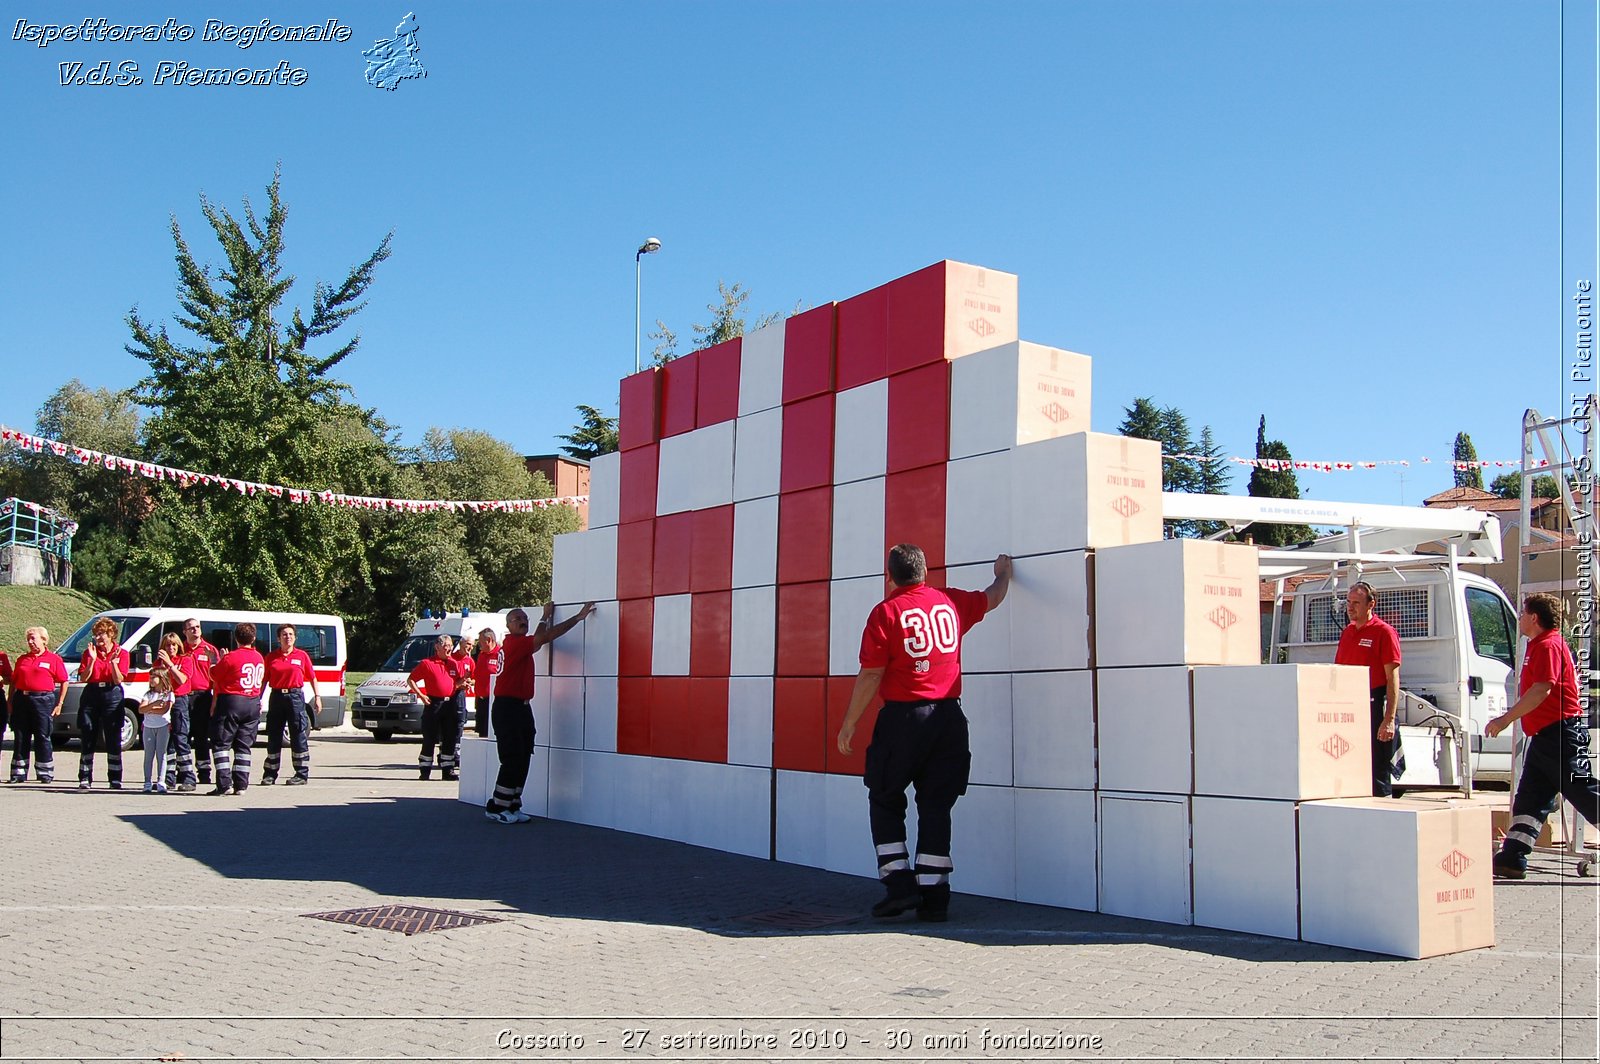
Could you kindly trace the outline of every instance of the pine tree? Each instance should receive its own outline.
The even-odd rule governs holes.
[[[1258,467],[1252,471],[1247,491],[1251,497],[1294,499],[1301,498],[1297,477],[1292,468],[1286,465],[1278,470]],[[1312,538],[1310,527],[1303,525],[1286,525],[1257,523],[1247,526],[1245,531],[1257,544],[1279,546],[1303,542]],[[1285,463],[1292,462],[1291,452],[1282,440],[1267,440],[1264,413],[1259,420],[1256,444],[1256,458]]]
[[[1469,435],[1463,432],[1456,435],[1454,443],[1454,462],[1459,463],[1475,463],[1465,468],[1457,466],[1454,471],[1454,486],[1461,487],[1483,488],[1482,468],[1477,465],[1478,455]]]
[[[1197,465],[1197,485],[1195,490],[1205,494],[1222,495],[1230,493],[1232,473],[1224,456],[1225,452],[1216,441],[1211,426],[1205,424],[1201,431],[1196,452],[1202,456]],[[1213,536],[1228,528],[1226,522],[1202,521],[1197,523],[1197,531],[1202,536]]]
[[[576,406],[581,418],[572,433],[556,437],[568,442],[561,449],[571,456],[587,461],[604,454],[616,451],[619,446],[617,417],[607,417],[594,407],[582,404]]]

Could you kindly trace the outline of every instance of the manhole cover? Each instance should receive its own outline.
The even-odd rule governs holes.
[[[303,916],[354,926],[401,932],[408,935],[502,921],[494,918],[453,911],[406,905],[386,905],[372,907],[308,914]]]
[[[790,907],[785,907],[733,918],[737,922],[746,923],[768,928],[786,930],[807,930],[847,922],[856,918],[856,914],[845,914]]]

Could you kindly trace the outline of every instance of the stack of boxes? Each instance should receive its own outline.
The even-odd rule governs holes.
[[[1487,831],[1464,823],[1476,813],[1444,803],[1323,802],[1371,795],[1365,674],[1353,667],[1260,665],[1257,553],[1247,545],[1162,540],[1161,455],[1155,442],[1090,433],[1090,359],[1017,339],[1016,276],[945,261],[847,301],[826,305],[622,381],[620,451],[592,462],[589,530],[556,538],[558,620],[592,599],[600,609],[544,658],[535,706],[539,746],[525,804],[537,813],[866,876],[876,874],[861,776],[873,712],[860,722],[855,753],[841,756],[833,744],[853,688],[862,623],[885,592],[883,554],[898,541],[923,546],[934,585],[982,589],[1000,552],[1017,559],[1008,601],[965,638],[963,706],[971,722],[972,781],[954,816],[955,887],[963,892],[1402,953],[1489,944]],[[1365,906],[1344,910],[1373,878],[1406,895],[1433,867],[1452,881],[1377,933]],[[493,782],[493,749],[469,739],[462,799],[482,802]],[[1430,932],[1441,906],[1452,910],[1452,934]]]

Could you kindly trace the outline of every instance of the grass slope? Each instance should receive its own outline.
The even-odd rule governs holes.
[[[0,646],[13,660],[26,650],[24,632],[29,627],[41,625],[49,630],[52,648],[57,647],[80,626],[96,613],[109,608],[109,603],[81,591],[53,587],[0,585]]]

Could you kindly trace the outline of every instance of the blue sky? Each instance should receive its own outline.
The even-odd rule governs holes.
[[[217,260],[198,195],[235,209],[282,165],[293,301],[309,305],[314,280],[335,280],[393,230],[394,256],[380,268],[344,378],[414,443],[429,426],[481,428],[528,453],[552,452],[583,402],[614,410],[618,377],[632,370],[635,247],[654,234],[665,248],[644,261],[644,320],[666,319],[685,349],[720,280],[745,284],[753,314],[844,298],[945,257],[1019,273],[1022,337],[1094,355],[1095,429],[1112,432],[1136,395],[1179,407],[1231,454],[1251,454],[1258,417],[1302,459],[1448,459],[1455,432],[1470,431],[1482,458],[1515,458],[1523,409],[1562,410],[1571,358],[1573,284],[1595,276],[1594,5],[1567,4],[1565,114],[1559,2],[1191,2],[769,3],[43,3],[8,3],[0,54],[8,143],[0,237],[0,347],[8,369],[0,422],[31,430],[39,402],[73,375],[93,386],[132,386],[144,365],[125,353],[127,310],[168,321],[177,309],[169,216],[175,215],[201,259]],[[171,17],[198,30],[193,42],[36,44],[12,39],[17,19],[59,24],[98,16],[139,23]],[[1450,484],[1448,466],[1300,476],[1310,497],[1412,503]],[[385,92],[365,84],[362,50],[391,32],[414,9],[426,76]],[[252,24],[264,17],[285,25],[338,20],[353,31],[349,43],[203,43],[206,19]],[[209,67],[304,67],[302,86],[196,87],[151,84],[162,59]],[[60,86],[58,62],[137,62],[141,86]]]

